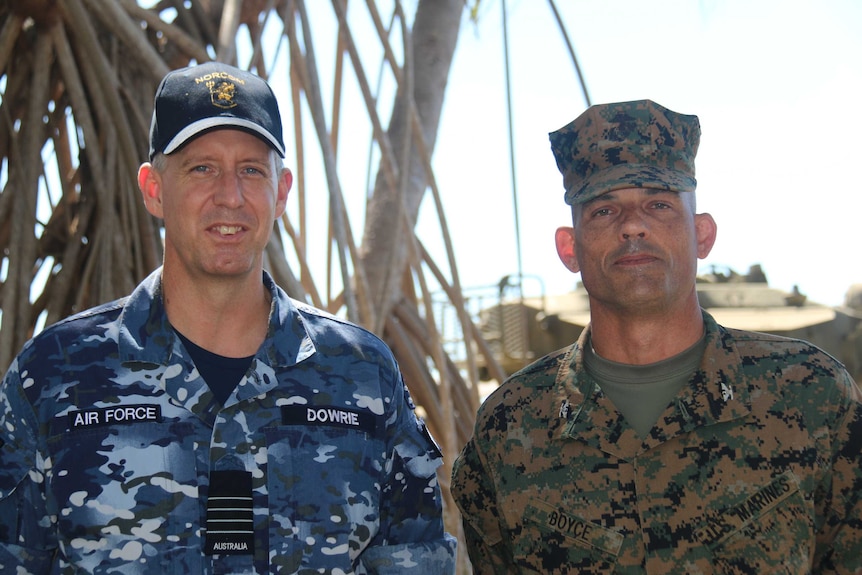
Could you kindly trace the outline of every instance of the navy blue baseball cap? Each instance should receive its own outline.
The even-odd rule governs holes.
[[[213,129],[224,128],[241,129],[259,137],[277,151],[281,157],[285,157],[281,118],[277,101],[269,84],[259,76],[219,62],[209,62],[203,64],[171,71],[162,80],[156,92],[150,134],[149,157],[151,161],[156,153],[171,154],[193,138]]]

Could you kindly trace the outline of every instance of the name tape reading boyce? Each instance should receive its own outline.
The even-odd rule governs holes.
[[[374,432],[377,426],[377,416],[369,412],[330,406],[289,405],[281,407],[282,419],[282,425],[303,425],[330,426],[355,429],[370,433]]]
[[[590,547],[601,551],[613,557],[618,557],[624,538],[622,534],[582,518],[565,508],[532,498],[525,511],[525,518],[545,529],[562,535],[570,542],[583,547]]]

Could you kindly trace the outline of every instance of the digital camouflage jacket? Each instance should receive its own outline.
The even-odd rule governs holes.
[[[767,574],[862,574],[862,394],[839,362],[806,342],[722,328],[705,312],[707,342],[701,365],[644,440],[637,435],[584,370],[580,351],[589,336],[587,329],[577,344],[543,358],[510,378],[486,400],[480,411],[473,436],[456,461],[451,490],[463,514],[468,548],[476,574]]]
[[[0,389],[0,573],[246,574],[297,573],[437,575],[454,571],[454,540],[443,532],[440,493],[436,478],[441,456],[414,410],[394,359],[385,344],[367,331],[292,300],[264,274],[273,301],[268,334],[243,379],[223,407],[215,400],[167,320],[160,293],[160,271],[156,271],[127,298],[53,324],[27,343],[6,374]]]

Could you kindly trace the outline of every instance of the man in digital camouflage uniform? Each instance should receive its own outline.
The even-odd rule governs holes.
[[[390,350],[373,334],[287,297],[262,268],[262,254],[277,218],[282,214],[293,176],[281,163],[285,153],[278,104],[269,86],[256,76],[222,64],[212,63],[168,73],[156,94],[149,160],[137,177],[149,212],[165,221],[165,263],[126,298],[58,322],[27,343],[10,368],[0,389],[0,573],[246,574],[293,573],[437,575],[454,571],[454,540],[443,532],[440,494],[435,475],[441,456],[416,415]]]
[[[590,299],[591,323],[574,345],[546,356],[512,376],[482,404],[473,436],[456,462],[451,490],[463,514],[468,547],[475,573],[702,574],[789,574],[862,573],[862,395],[838,361],[806,342],[724,328],[699,307],[695,288],[697,259],[707,257],[716,236],[716,224],[708,214],[696,214],[694,164],[700,133],[698,117],[675,113],[647,100],[595,106],[549,137],[572,211],[573,226],[556,230],[558,256],[571,272],[579,272]]]

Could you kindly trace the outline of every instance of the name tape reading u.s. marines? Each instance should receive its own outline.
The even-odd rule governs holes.
[[[339,407],[327,406],[291,405],[281,407],[282,425],[301,425],[330,426],[355,429],[370,433],[374,432],[377,426],[377,416],[370,412]]]
[[[776,477],[767,485],[762,487],[743,501],[736,505],[726,509],[719,515],[712,518],[710,522],[695,531],[695,535],[703,544],[712,549],[719,545],[729,537],[754,521],[760,516],[768,512],[799,490],[797,479],[792,472],[788,471]]]
[[[143,422],[162,422],[161,407],[158,405],[118,405],[104,408],[95,408],[73,411],[68,414],[69,428],[74,429],[114,425],[133,424]]]

